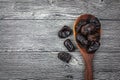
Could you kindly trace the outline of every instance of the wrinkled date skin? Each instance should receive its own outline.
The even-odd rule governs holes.
[[[92,19],[91,18],[90,23],[91,23],[95,24],[96,28],[96,29],[100,29],[101,24],[100,23],[99,21],[96,17]]]
[[[91,41],[89,46],[87,50],[87,52],[94,52],[100,47],[100,43],[96,41]]]
[[[64,42],[64,45],[68,50],[69,51],[71,52],[75,50],[75,46],[73,44],[70,39],[66,39]]]
[[[80,42],[80,46],[84,47],[88,53],[92,53],[96,51],[96,49],[97,51],[100,46],[100,41],[99,43],[100,39],[100,27],[101,25],[98,19],[95,17],[88,16],[88,19],[86,20],[80,20],[79,24],[76,26],[78,26],[76,30],[77,32],[76,40],[79,44]]]
[[[90,41],[99,41],[100,39],[100,35],[97,33],[93,34],[91,34],[87,35],[87,39]]]
[[[72,56],[68,53],[64,52],[60,52],[59,54],[58,52],[58,58],[64,62],[69,63],[69,61],[70,61]]]
[[[79,43],[86,48],[88,43],[88,39],[87,41],[84,36],[80,34],[77,34],[76,38],[78,39],[76,39],[78,43]]]
[[[69,29],[71,28],[67,26],[63,26],[63,28],[58,32],[58,36],[61,38],[65,38],[71,35],[72,33],[72,29]]]
[[[96,30],[95,25],[91,23],[90,23],[88,24],[87,24],[83,26],[82,26],[81,30],[81,34],[85,36],[89,34],[91,34],[95,32]]]

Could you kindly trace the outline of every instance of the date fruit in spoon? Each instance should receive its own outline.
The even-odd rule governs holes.
[[[97,18],[94,16],[90,14],[84,14],[80,16],[75,20],[73,28],[74,37],[78,48],[79,48],[81,54],[82,54],[85,64],[85,80],[93,80],[93,74],[92,67],[92,63],[94,55],[95,52],[99,49],[100,45],[101,28],[101,25],[98,19],[99,18]]]

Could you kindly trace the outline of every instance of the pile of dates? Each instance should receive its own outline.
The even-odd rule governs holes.
[[[96,17],[93,17],[88,19],[83,20],[85,19],[80,20],[77,26],[76,31],[77,35],[76,33],[76,40],[79,46],[80,46],[85,49],[87,49],[85,50],[89,53],[94,53],[100,46],[100,29],[101,25],[99,21]],[[66,26],[64,26],[60,29],[58,33],[58,37],[62,39],[65,38],[69,37],[72,33],[73,33],[71,28],[70,27],[65,25]],[[70,61],[71,57],[72,56],[68,53],[64,52],[60,52],[59,54],[58,52],[58,58],[62,60],[63,61],[68,63]],[[75,47],[70,39],[66,39],[64,42],[64,46],[66,47],[69,52],[71,52],[75,51]]]
[[[66,38],[73,34],[73,33],[72,29],[68,26],[64,25],[66,26],[64,26],[60,29],[58,33],[58,37],[62,39]],[[68,53],[66,52],[59,52],[58,54],[58,58],[63,61],[67,63],[69,63],[70,60],[72,56]],[[69,52],[71,52],[75,51],[75,47],[70,39],[65,39],[64,43],[63,43],[65,47],[66,47]]]
[[[79,45],[84,48],[85,48],[88,53],[94,53],[97,49],[98,51],[98,49],[100,46],[100,41],[99,43],[100,39],[100,27],[101,25],[99,21],[96,17],[92,18],[91,18],[87,20],[83,20],[85,19],[79,21],[79,24],[77,26],[76,33],[77,31],[76,40],[78,44]]]

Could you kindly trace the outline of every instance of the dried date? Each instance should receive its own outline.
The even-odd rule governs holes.
[[[75,46],[73,44],[70,39],[66,39],[64,42],[64,45],[68,50],[69,51],[71,52],[75,50]]]
[[[61,38],[65,38],[71,35],[72,33],[72,29],[69,29],[71,28],[67,26],[63,26],[63,28],[58,32],[58,36]]]
[[[91,53],[96,51],[96,49],[97,51],[100,46],[100,43],[96,41],[91,41],[91,42],[88,49],[87,50],[88,53]]]
[[[96,29],[100,29],[101,24],[100,23],[98,19],[99,18],[94,18],[90,20],[90,23],[94,23],[96,27]]]
[[[69,61],[70,61],[72,56],[68,53],[64,52],[60,52],[59,54],[58,52],[58,58],[63,61],[67,63],[69,63]]]
[[[95,25],[91,23],[87,24],[83,26],[82,26],[81,30],[81,34],[82,34],[86,36],[86,35],[94,33],[96,30]]]
[[[77,33],[81,32],[81,27],[87,24],[88,23],[84,20],[82,20],[79,22],[76,32],[77,30]]]
[[[88,40],[91,41],[99,41],[100,39],[100,34],[98,33],[94,33],[96,34],[91,34],[87,36]]]
[[[85,38],[85,37],[80,34],[77,34],[76,39],[76,41],[82,45],[82,46],[86,48],[88,43],[88,42]]]

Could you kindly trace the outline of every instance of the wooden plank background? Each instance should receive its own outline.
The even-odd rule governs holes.
[[[0,0],[0,80],[84,80],[84,65],[83,60],[77,48],[75,52],[70,52],[71,55],[76,59],[78,63],[68,64],[61,61],[57,58],[57,54],[61,51],[65,51],[68,52],[66,48],[64,47],[63,42],[66,39],[62,39],[58,38],[57,33],[61,28],[64,25],[69,25],[72,29],[74,21],[79,15],[86,13],[89,13],[94,15],[99,18],[102,25],[102,32],[101,45],[100,49],[96,52],[93,64],[94,66],[94,80],[120,80],[120,32],[120,0]],[[75,44],[74,39],[72,34],[69,38],[71,39],[74,44]]]

